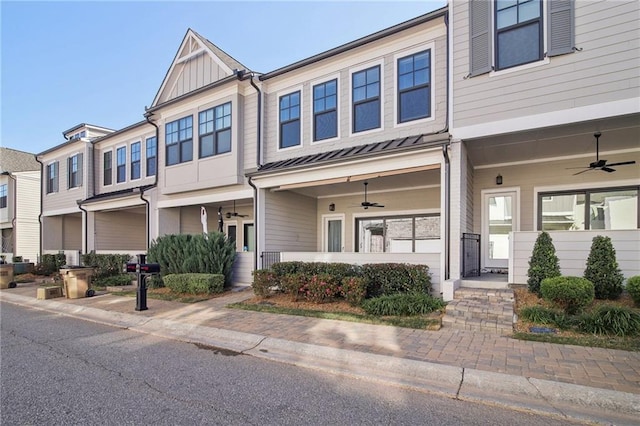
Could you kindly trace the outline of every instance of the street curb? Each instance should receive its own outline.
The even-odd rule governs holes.
[[[197,343],[273,361],[427,392],[462,400],[500,405],[550,415],[620,425],[637,425],[637,420],[640,416],[640,395],[572,384],[458,367],[428,362],[289,341],[260,335],[204,326],[165,319],[158,319],[47,300],[39,300],[29,297],[1,292],[0,300],[15,304],[166,338],[193,343]]]

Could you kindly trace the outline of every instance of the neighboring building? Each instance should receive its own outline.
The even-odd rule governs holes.
[[[12,262],[14,256],[21,256],[24,261],[37,262],[40,251],[39,247],[40,233],[38,218],[40,211],[40,167],[33,154],[7,148],[0,148],[0,208],[1,254],[5,256],[7,262]]]
[[[450,119],[452,170],[452,241],[460,241],[463,232],[480,235],[481,267],[487,270],[508,270],[508,283],[526,283],[529,257],[538,231],[550,231],[559,256],[562,274],[582,276],[592,239],[596,235],[611,236],[624,277],[640,274],[640,220],[638,204],[640,184],[640,58],[638,23],[640,4],[636,1],[597,2],[585,1],[524,1],[502,2],[473,0],[450,2]],[[457,243],[452,245],[452,275],[464,270],[457,263],[468,256]]]
[[[483,285],[465,276],[481,270],[504,271],[503,279],[485,285],[500,286],[526,281],[526,263],[538,230],[552,230],[560,252],[562,271],[580,275],[593,234],[612,235],[624,274],[638,272],[639,218],[638,200],[640,149],[639,57],[637,23],[638,3],[553,2],[520,2],[462,1],[265,74],[255,73],[189,28],[150,107],[144,113],[145,120],[117,131],[82,124],[64,133],[75,138],[37,156],[43,164],[43,251],[134,253],[144,251],[152,240],[166,234],[203,232],[203,219],[209,230],[219,229],[235,240],[238,253],[235,281],[250,283],[252,270],[280,260],[355,262],[406,262],[428,264],[436,292],[450,298],[458,285]],[[631,164],[573,174],[596,160],[594,132],[601,132],[599,155],[611,164],[636,160]],[[479,238],[476,246],[464,235]]]

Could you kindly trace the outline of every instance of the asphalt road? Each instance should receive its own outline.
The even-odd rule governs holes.
[[[111,425],[140,424],[182,425],[187,424],[256,425],[556,425],[575,423],[560,419],[450,399],[382,384],[330,375],[312,370],[266,361],[213,348],[169,340],[0,302],[0,425],[32,424],[37,425]]]

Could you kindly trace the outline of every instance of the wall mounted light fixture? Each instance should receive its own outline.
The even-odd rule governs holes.
[[[335,204],[333,203],[332,202],[329,206],[329,211],[333,211],[331,212],[335,211]]]
[[[496,185],[502,185],[503,181],[503,179],[501,175],[502,174],[500,174],[496,176]]]

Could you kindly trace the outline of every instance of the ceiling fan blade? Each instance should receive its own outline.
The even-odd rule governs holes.
[[[386,206],[376,203],[374,203],[370,206],[373,207],[383,208]]]
[[[592,168],[588,168],[586,169],[581,171],[573,174],[574,176],[577,175],[593,170],[595,169]]]
[[[611,172],[615,172],[617,170],[607,167],[602,167],[601,170],[611,173]]]
[[[593,168],[590,167],[572,167],[568,168],[564,168],[567,170],[576,169],[584,169],[588,170]]]
[[[597,168],[604,167],[606,164],[606,160],[602,159],[598,160],[598,161],[590,163],[589,167],[592,168]]]
[[[624,165],[629,165],[634,164],[637,162],[635,161],[627,161],[625,162],[621,162],[609,164],[606,164],[607,167],[617,166]]]

